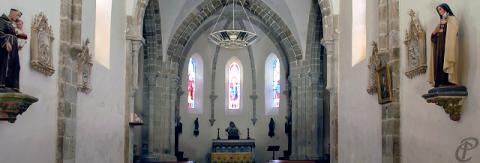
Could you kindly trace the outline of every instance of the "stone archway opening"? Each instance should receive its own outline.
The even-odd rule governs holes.
[[[181,68],[186,59],[187,43],[193,39],[187,37],[196,31],[191,29],[199,28],[204,23],[206,19],[214,15],[215,11],[225,5],[232,3],[232,1],[220,1],[212,0],[210,1],[205,1],[196,8],[191,12],[196,14],[190,14],[177,29],[170,42],[167,51],[167,60],[162,60],[161,57],[155,57],[155,62],[160,64],[158,73],[150,75],[152,81],[158,86],[159,81],[165,86],[161,86],[157,90],[163,90],[163,93],[155,93],[155,91],[149,94],[162,96],[173,97],[174,100],[167,100],[163,102],[170,104],[164,109],[173,107],[178,109],[178,98],[182,93],[178,88],[181,82],[180,74],[182,69]],[[290,75],[308,75],[307,71],[293,71],[299,69],[309,69],[302,65],[303,55],[307,55],[301,51],[300,47],[285,23],[281,22],[281,18],[275,14],[271,14],[261,15],[268,6],[260,1],[243,0],[249,6],[245,7],[252,13],[256,15],[258,23],[270,24],[266,27],[276,30],[270,34],[278,41],[278,47],[283,49],[285,58],[288,63],[289,67],[288,71]],[[318,1],[323,19],[321,27],[328,27],[326,28],[322,28],[323,34],[322,44],[326,51],[325,59],[328,60],[336,56],[336,51],[334,50],[334,39],[333,32],[329,27],[333,27],[333,22],[330,13],[329,0]],[[132,36],[139,36],[139,33],[144,33],[146,12],[141,13],[146,7],[148,3],[145,1],[139,0],[137,7],[134,12],[138,20],[131,19],[130,30],[135,32],[131,32]],[[175,126],[177,126],[178,115],[170,110],[166,115],[170,115],[172,120],[169,124],[162,125],[162,130],[168,130],[167,134],[175,130]],[[154,152],[172,154],[172,142],[164,142],[169,145],[163,144],[162,149],[146,149]],[[301,97],[291,91],[289,94],[292,100],[290,104],[294,111],[297,107],[306,107],[294,102],[294,96]],[[330,95],[335,92],[336,87],[326,82]],[[331,72],[332,63],[328,63],[325,71]],[[298,83],[291,80],[289,88],[293,88],[293,85]],[[328,72],[326,81],[332,81],[332,78]],[[298,154],[299,159],[304,154]],[[331,116],[331,120],[337,118]],[[130,39],[131,43],[136,40]],[[166,159],[165,158],[158,157],[158,159]],[[335,98],[330,97],[330,101]]]

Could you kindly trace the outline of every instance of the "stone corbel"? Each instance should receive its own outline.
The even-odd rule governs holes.
[[[7,121],[13,124],[16,120],[18,115],[20,115],[28,109],[30,105],[38,101],[38,99],[34,97],[25,94],[19,93],[0,93],[0,121]]]
[[[462,107],[463,102],[464,98],[468,96],[468,93],[466,87],[462,86],[450,86],[446,87],[442,87],[434,88],[428,91],[428,94],[424,94],[422,97],[426,99],[427,103],[434,103],[437,105],[442,107],[449,116],[451,120],[455,121],[459,121],[461,117]]]
[[[53,33],[51,27],[48,23],[48,20],[46,16],[43,12],[41,12],[35,16],[32,25],[31,33],[30,54],[30,64],[33,69],[38,71],[48,76],[52,76],[55,71],[53,66],[52,55],[53,39],[54,41]]]

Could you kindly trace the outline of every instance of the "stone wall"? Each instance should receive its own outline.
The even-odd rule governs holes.
[[[308,30],[310,34],[307,38],[307,45],[305,55],[305,59],[292,67],[292,74],[289,78],[291,82],[292,104],[292,139],[293,148],[292,159],[304,160],[305,159],[320,159],[323,155],[330,152],[325,150],[326,143],[324,145],[325,132],[329,129],[324,129],[324,123],[329,121],[324,120],[329,116],[324,116],[324,107],[325,87],[326,83],[325,78],[326,64],[325,60],[326,56],[324,49],[320,41],[323,39],[322,16],[319,5],[312,1],[309,17]]]

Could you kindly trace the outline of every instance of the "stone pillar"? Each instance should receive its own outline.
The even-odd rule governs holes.
[[[155,86],[150,88],[149,92],[151,96],[149,98],[150,119],[149,128],[149,147],[148,156],[146,157],[147,161],[176,161],[175,152],[175,107],[178,87],[180,82],[178,75],[178,64],[167,61],[168,62],[162,62],[159,66],[159,72],[155,75],[154,80],[149,82],[153,82]]]
[[[327,82],[326,89],[329,94],[329,106],[330,114],[329,112],[330,120],[330,148],[330,163],[336,163],[338,160],[338,116],[337,93],[337,74],[338,76],[337,54],[336,40],[324,40],[324,43],[323,43],[327,50]]]
[[[135,97],[137,93],[138,89],[138,57],[140,50],[143,45],[143,37],[136,35],[129,35],[127,32],[127,41],[126,39],[127,46],[126,69],[126,90],[125,111],[125,143],[124,154],[125,162],[132,162],[133,160],[132,155],[133,157],[133,147],[134,139],[133,127],[129,125],[130,119],[130,115],[135,113]]]
[[[296,62],[293,69],[293,77],[294,79],[292,83],[293,87],[293,106],[292,111],[293,115],[292,120],[292,148],[293,146],[291,159],[306,160],[320,160],[322,155],[325,154],[324,150],[325,146],[324,141],[325,136],[324,119],[324,86],[325,81],[323,74],[325,71],[323,60],[325,54],[322,51],[321,41],[323,36],[322,23],[322,15],[318,4],[312,3],[309,17],[308,32],[310,34],[307,38],[307,45],[305,55],[305,60]]]
[[[55,163],[75,163],[76,136],[76,119],[77,97],[77,65],[75,59],[71,56],[75,56],[77,51],[76,47],[81,47],[81,32],[82,0],[78,0],[74,1],[70,0],[61,0],[60,23],[61,23],[60,32],[60,41],[59,74],[58,83],[59,87],[58,98],[59,98],[57,119],[56,156]]]
[[[379,37],[379,53],[383,54],[387,54],[385,61],[390,67],[391,71],[392,87],[392,102],[382,105],[382,162],[387,163],[397,163],[401,162],[400,135],[400,114],[399,91],[400,80],[399,71],[399,57],[400,53],[399,32],[399,0],[379,0],[379,28],[380,32]]]
[[[323,152],[322,150],[323,146],[322,139],[323,141],[323,104],[320,95],[320,91],[318,85],[318,80],[314,80],[313,74],[305,70],[310,70],[310,66],[300,68],[302,72],[298,74],[294,74],[292,84],[292,152],[291,159],[304,160],[318,160]]]

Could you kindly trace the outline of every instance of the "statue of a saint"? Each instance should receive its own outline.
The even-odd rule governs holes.
[[[27,38],[26,34],[22,33],[17,33],[15,29],[14,24],[18,21],[22,14],[19,10],[15,9],[11,9],[8,16],[4,14],[0,17],[0,92],[19,92],[19,77],[20,67],[18,51],[19,51],[18,38],[25,39]]]
[[[457,20],[447,3],[444,3],[436,7],[436,10],[440,18],[439,22],[434,30],[431,35],[431,46],[430,61],[428,65],[429,68],[428,73],[428,81],[431,85],[435,87],[446,86],[459,85],[457,69],[458,63],[458,52],[457,39],[459,28]]]
[[[198,136],[199,134],[199,127],[198,116],[194,122],[194,136]]]
[[[271,137],[273,137],[275,134],[275,123],[273,119],[274,118],[271,118],[268,126],[269,126],[268,136]]]
[[[226,131],[228,135],[228,139],[238,140],[239,138],[239,132],[234,123],[235,122],[230,121],[229,126],[229,127],[224,130]]]

